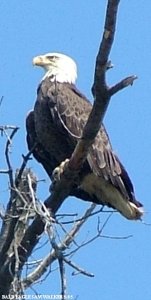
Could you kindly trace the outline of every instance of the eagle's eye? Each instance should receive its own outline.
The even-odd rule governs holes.
[[[58,58],[55,56],[47,56],[47,60],[48,59],[52,61],[54,61]]]

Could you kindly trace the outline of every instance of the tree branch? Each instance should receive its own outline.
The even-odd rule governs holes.
[[[137,78],[137,76],[133,75],[128,77],[127,77],[119,82],[119,83],[116,84],[109,89],[109,93],[111,97],[112,96],[116,93],[130,85],[133,85],[134,80],[138,79]]]
[[[74,272],[73,271],[72,275],[82,274],[85,275],[89,277],[94,277],[94,274],[89,272],[78,266],[76,264],[70,260],[68,260],[68,259],[64,257],[65,258],[63,258],[65,262],[77,271],[76,273]]]
[[[8,168],[9,179],[10,183],[10,187],[12,188],[14,187],[13,172],[12,167],[10,162],[9,153],[9,148],[12,142],[12,140],[14,136],[19,128],[17,127],[16,127],[12,129],[12,132],[9,137],[7,134],[7,141],[5,151],[5,155]],[[5,130],[4,128],[3,130]]]

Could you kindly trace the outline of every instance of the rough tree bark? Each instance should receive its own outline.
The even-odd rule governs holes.
[[[15,178],[13,178],[13,172],[11,164],[9,160],[8,149],[10,141],[15,133],[17,129],[13,129],[12,134],[7,142],[6,149],[6,156],[10,186],[10,196],[3,222],[0,238],[0,298],[4,295],[18,295],[23,293],[24,288],[26,288],[41,276],[45,270],[54,260],[58,259],[60,266],[60,272],[64,278],[62,271],[63,262],[70,263],[75,269],[75,265],[61,257],[62,251],[65,250],[72,241],[75,235],[83,224],[94,210],[95,204],[90,207],[81,220],[77,221],[71,230],[70,234],[66,235],[62,243],[58,244],[54,242],[52,251],[27,278],[21,281],[21,272],[24,265],[38,242],[41,235],[45,229],[50,235],[50,225],[54,222],[53,217],[69,194],[80,169],[87,156],[88,151],[94,140],[107,109],[112,95],[131,84],[137,78],[133,76],[128,77],[111,87],[106,84],[106,72],[111,66],[109,60],[109,56],[114,38],[119,0],[108,0],[104,30],[96,61],[94,80],[92,91],[94,99],[93,107],[86,125],[81,139],[77,145],[71,157],[68,165],[59,182],[57,182],[51,194],[44,202],[45,206],[37,206],[36,201],[36,177],[29,169],[24,170],[31,153],[23,158],[23,165],[18,171]],[[62,295],[65,295],[65,289],[64,282],[62,279]],[[86,272],[78,268],[82,273]],[[89,277],[93,274],[87,274]]]

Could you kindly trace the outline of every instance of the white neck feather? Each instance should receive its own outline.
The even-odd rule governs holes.
[[[76,78],[77,77],[75,73],[73,73],[69,74],[65,72],[60,70],[59,70],[52,69],[48,70],[45,74],[42,79],[43,80],[48,77],[49,77],[51,82],[55,82],[56,81],[62,83],[66,83],[75,84]]]

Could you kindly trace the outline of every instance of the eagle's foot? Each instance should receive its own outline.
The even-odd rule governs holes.
[[[69,159],[66,159],[66,160],[62,162],[59,166],[55,168],[52,174],[52,182],[53,186],[57,181],[60,181],[61,177],[69,162]]]

